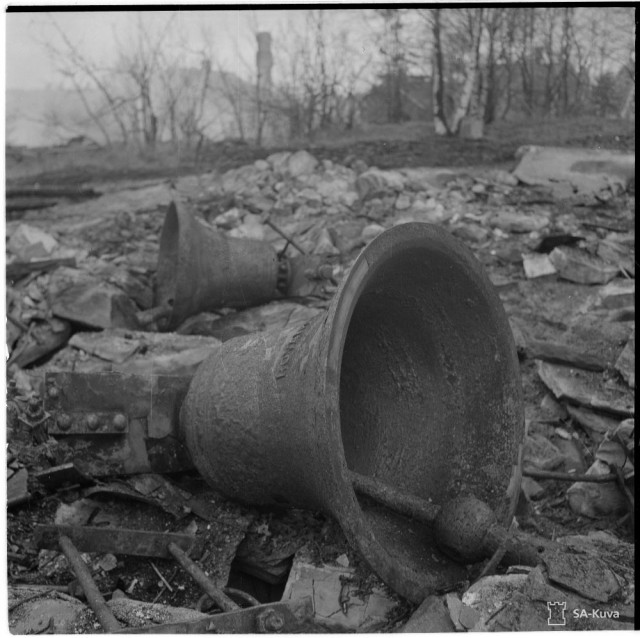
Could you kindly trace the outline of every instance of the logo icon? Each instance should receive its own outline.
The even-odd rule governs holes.
[[[562,626],[566,625],[565,611],[566,609],[566,602],[547,602],[547,606],[549,611],[548,624],[550,626]]]

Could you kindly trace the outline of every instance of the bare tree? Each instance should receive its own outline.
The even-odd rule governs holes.
[[[433,39],[434,55],[433,53],[432,80],[434,103],[434,116],[435,130],[437,134],[441,134],[451,135],[452,132],[447,120],[444,105],[445,82],[441,25],[441,9],[432,9],[430,14],[432,18]]]
[[[104,143],[111,147],[113,140],[113,136],[110,130],[109,122],[115,122],[120,132],[121,141],[127,143],[130,135],[123,116],[123,108],[129,99],[120,93],[111,81],[113,69],[99,64],[83,53],[54,19],[50,17],[46,22],[45,27],[49,33],[41,42],[52,59],[61,75],[70,82],[83,104],[87,114],[103,135]],[[102,104],[97,103],[89,96],[92,91],[98,93],[102,99]]]

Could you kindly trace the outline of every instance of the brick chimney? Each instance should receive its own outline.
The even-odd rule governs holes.
[[[258,83],[259,87],[267,89],[271,86],[271,71],[273,64],[273,57],[271,51],[271,34],[268,32],[258,32],[257,37],[258,50],[256,57],[258,77]]]

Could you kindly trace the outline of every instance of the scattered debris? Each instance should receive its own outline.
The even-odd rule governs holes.
[[[176,442],[177,415],[192,374],[221,343],[242,335],[296,329],[321,315],[359,250],[388,228],[412,221],[434,223],[458,236],[482,260],[508,312],[520,352],[529,430],[523,450],[522,504],[518,506],[516,520],[546,547],[550,536],[569,548],[534,568],[515,567],[516,572],[482,578],[469,588],[462,579],[456,593],[427,597],[402,628],[403,632],[527,630],[548,629],[548,600],[567,601],[567,629],[624,629],[633,617],[633,547],[612,537],[566,536],[595,524],[625,535],[633,517],[633,420],[633,416],[635,271],[633,197],[615,199],[630,180],[630,160],[585,151],[527,151],[515,173],[432,168],[380,170],[356,158],[343,164],[318,159],[306,151],[279,153],[232,171],[174,179],[174,183],[145,183],[73,204],[34,188],[30,207],[57,205],[7,225],[8,434],[10,443],[7,464],[10,628],[15,633],[91,633],[100,628],[94,612],[69,594],[75,590],[17,590],[13,582],[64,582],[72,577],[57,538],[66,529],[81,551],[100,551],[88,566],[117,622],[134,632],[241,632],[297,630],[303,621],[316,630],[385,631],[410,609],[381,585],[351,551],[342,535],[333,545],[323,518],[297,510],[286,519],[274,510],[255,512],[191,481],[190,461]],[[154,303],[160,235],[168,208],[177,200],[187,202],[197,231],[210,228],[225,238],[260,239],[274,258],[287,260],[289,297],[250,307],[219,307],[185,317],[175,332],[158,333],[172,308]],[[165,550],[176,536],[212,586],[241,604],[265,605],[209,615],[188,608],[202,593]],[[146,534],[154,553],[135,558],[134,539]],[[594,600],[609,617],[574,618],[570,610],[594,610]],[[35,554],[33,545],[46,535],[51,549]],[[133,515],[145,510],[143,528]],[[169,480],[162,473],[180,471]]]

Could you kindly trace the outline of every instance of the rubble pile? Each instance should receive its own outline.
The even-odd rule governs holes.
[[[60,549],[36,545],[34,525],[79,525],[98,532],[74,540],[117,622],[126,627],[205,622],[210,609],[220,609],[162,549],[124,554],[96,543],[104,530],[129,530],[129,543],[135,530],[186,536],[192,558],[217,590],[248,611],[253,604],[296,604],[311,595],[313,607],[299,617],[328,631],[534,631],[549,627],[548,601],[565,600],[566,629],[626,629],[634,618],[633,519],[635,344],[635,221],[630,162],[607,156],[603,165],[573,149],[569,158],[534,148],[524,149],[518,170],[414,168],[381,170],[355,158],[348,166],[318,159],[306,151],[282,152],[229,171],[113,188],[85,201],[49,203],[46,209],[34,207],[7,224],[7,424],[9,616],[13,633],[91,633],[101,627],[93,611],[78,600],[73,571]],[[144,473],[117,476],[81,462],[82,437],[72,446],[50,422],[48,409],[55,397],[46,373],[164,375],[183,378],[171,392],[181,392],[202,361],[222,343],[237,336],[301,326],[322,313],[361,249],[386,229],[410,222],[436,223],[467,245],[483,264],[507,312],[518,351],[524,389],[526,433],[522,451],[522,486],[516,513],[516,528],[559,541],[568,550],[555,561],[506,569],[485,563],[469,569],[469,578],[454,591],[428,597],[416,608],[389,590],[361,561],[332,519],[299,510],[262,512],[224,499],[191,473],[162,476],[159,457],[144,461],[136,451],[119,452],[118,463],[131,452]],[[330,276],[309,295],[274,301],[247,309],[221,308],[191,316],[172,332],[161,332],[147,314],[153,311],[160,233],[169,204],[178,199],[202,222],[228,237],[268,242],[280,254],[322,256],[330,266]],[[291,610],[284,605],[254,621],[269,632],[280,631]],[[119,423],[87,423],[86,428],[136,428],[135,420]],[[552,157],[562,166],[551,176],[540,167]],[[245,620],[231,620],[222,629],[242,631]]]

